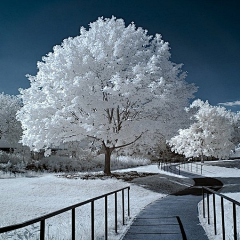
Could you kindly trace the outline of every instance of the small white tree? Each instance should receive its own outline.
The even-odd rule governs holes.
[[[164,42],[158,33],[155,37],[147,35],[147,31],[136,27],[133,23],[126,27],[123,20],[114,18],[108,19],[99,18],[96,22],[90,24],[89,30],[82,28],[78,37],[65,39],[61,46],[55,46],[52,52],[43,57],[43,61],[38,63],[38,72],[36,76],[28,76],[32,87],[21,91],[24,106],[18,113],[18,118],[22,123],[24,129],[22,142],[35,150],[46,149],[53,145],[58,145],[62,142],[77,141],[89,137],[102,146],[102,150],[105,154],[105,173],[110,175],[110,161],[111,153],[116,149],[130,145],[137,141],[144,141],[151,145],[149,138],[156,129],[160,129],[161,133],[171,135],[180,119],[184,107],[188,105],[188,100],[197,89],[194,85],[188,84],[184,81],[185,73],[181,73],[181,65],[171,63],[168,43]]]
[[[226,110],[224,107],[215,106],[211,106],[208,101],[204,102],[198,99],[193,102],[190,106],[190,108],[197,108],[197,110],[193,117],[194,117],[195,121],[188,129],[180,129],[179,134],[171,139],[168,143],[176,153],[182,154],[188,157],[200,157],[203,162],[203,156],[213,156],[220,159],[224,158],[228,158],[231,150],[234,149],[233,138],[234,128],[234,124],[236,124],[239,119],[238,115]]]
[[[12,145],[12,147],[17,147],[22,133],[21,123],[16,119],[16,115],[17,111],[21,108],[21,102],[19,98],[15,96],[8,95],[1,92],[0,97],[0,138],[6,141]]]
[[[240,142],[240,112],[236,112],[238,113],[231,113],[231,120],[233,128],[232,138],[231,140],[235,146],[238,146]]]

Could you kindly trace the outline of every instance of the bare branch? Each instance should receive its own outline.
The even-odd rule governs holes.
[[[98,141],[100,141],[102,140],[94,136],[86,135],[87,137],[92,138]]]
[[[105,149],[107,149],[107,147],[103,139],[102,142]]]
[[[143,134],[143,133],[139,136],[133,141],[129,143],[115,147],[113,148],[116,149],[128,146],[134,143],[139,139],[140,139]]]

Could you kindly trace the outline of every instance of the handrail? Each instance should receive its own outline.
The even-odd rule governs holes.
[[[227,239],[226,238],[225,227],[225,223],[224,204],[224,199],[228,200],[229,201],[234,205],[232,205],[233,227],[233,234],[234,240],[237,240],[237,234],[238,236],[237,229],[236,209],[236,205],[239,206],[240,206],[240,202],[237,201],[229,197],[215,191],[207,187],[202,187],[203,208],[203,215],[204,219],[206,217],[205,208],[205,192],[207,195],[207,212],[208,224],[210,224],[210,212],[209,193],[212,194],[213,198],[213,213],[214,231],[215,235],[217,235],[217,231],[216,214],[216,210],[215,195],[221,197],[221,216],[222,234],[223,240]]]
[[[164,161],[159,160],[158,164],[158,168],[168,172],[175,173],[180,175],[180,169],[177,170],[177,167],[176,169],[171,167],[173,166],[177,166],[178,164],[177,162],[162,160]]]
[[[205,187],[203,186],[204,189],[208,190],[208,191],[217,195],[226,199],[227,200],[232,202],[239,206],[240,206],[240,202],[237,201],[229,197],[215,191],[207,187]]]
[[[94,201],[99,200],[97,199],[105,198],[105,216],[107,212],[107,196],[114,194],[115,194],[115,231],[117,234],[117,194],[118,192],[122,192],[122,205],[123,226],[124,224],[124,190],[128,188],[128,216],[130,216],[130,198],[129,194],[130,190],[130,186],[127,187],[123,188],[122,188],[99,196],[70,206],[50,213],[22,223],[18,224],[11,225],[3,227],[0,228],[0,233],[2,233],[15,230],[40,222],[40,240],[44,240],[45,230],[45,220],[70,210],[72,210],[72,224],[76,225],[75,224],[75,209],[86,204],[91,203],[91,211],[92,235],[92,239],[94,239],[94,218],[93,220],[94,214]],[[75,226],[73,226],[72,227],[72,239],[75,240]],[[107,221],[105,218],[105,239],[107,239],[107,229],[106,227]]]
[[[197,173],[198,175],[198,171],[202,176],[203,170],[203,165],[202,163],[198,163],[194,161],[190,160],[187,161],[183,160],[185,161],[163,160],[159,160],[158,165],[159,168],[165,171],[166,171],[180,175],[182,170],[183,171],[186,170],[191,172],[192,173]],[[192,163],[193,164],[195,164],[195,171],[193,171]],[[186,168],[185,165],[185,164],[188,164]],[[171,167],[174,166],[174,168]]]
[[[191,158],[191,160],[188,160],[180,161],[178,165],[179,167],[179,171],[180,173],[180,168],[183,168],[181,169],[186,170],[191,173],[196,174],[194,173],[199,174],[200,172],[202,176],[203,172],[203,163],[197,163],[195,160],[194,162]],[[194,172],[193,164],[195,164],[195,170]],[[186,166],[187,163],[187,168]],[[206,171],[205,169],[204,171]]]

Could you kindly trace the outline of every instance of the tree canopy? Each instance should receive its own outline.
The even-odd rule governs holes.
[[[201,157],[203,161],[203,156],[211,156],[222,159],[224,158],[228,158],[232,149],[236,146],[234,144],[236,140],[235,132],[236,126],[239,122],[239,115],[232,112],[228,111],[223,107],[217,106],[211,106],[208,101],[204,102],[198,99],[193,102],[187,110],[195,109],[195,113],[193,116],[194,122],[189,128],[185,129],[179,129],[179,135],[174,137],[169,141],[169,145],[172,146],[172,150],[179,154],[183,154],[187,157]]]
[[[134,23],[126,26],[123,20],[113,17],[109,19],[100,18],[89,25],[89,29],[81,28],[79,36],[69,38],[64,40],[61,45],[56,45],[50,53],[43,57],[41,62],[37,62],[38,70],[36,76],[28,76],[31,84],[30,88],[20,91],[24,106],[18,113],[18,119],[22,122],[23,130],[22,143],[29,146],[34,150],[47,149],[54,145],[58,145],[62,142],[77,141],[90,137],[96,143],[102,146],[102,150],[105,154],[105,164],[109,165],[111,153],[115,149],[129,145],[137,141],[143,141],[151,144],[150,140],[153,133],[159,132],[168,136],[173,134],[177,127],[183,113],[183,108],[188,105],[188,100],[193,97],[196,87],[192,84],[188,84],[185,80],[186,74],[181,71],[182,64],[175,64],[170,61],[169,43],[163,41],[160,33],[154,36],[148,35],[146,30],[136,27]],[[105,167],[105,173],[110,173],[110,166]]]

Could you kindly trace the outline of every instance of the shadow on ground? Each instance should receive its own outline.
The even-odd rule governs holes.
[[[206,177],[202,177],[204,178],[193,178],[194,182],[195,182],[194,186],[187,188],[174,194],[176,196],[189,195],[193,195],[198,196],[202,195],[202,186],[208,187],[214,190],[215,191],[217,191],[221,189],[223,185],[223,183],[217,179]]]
[[[128,182],[130,182],[140,186],[152,191],[165,194],[172,194],[181,191],[194,185],[194,180],[187,178],[180,178],[172,176],[162,174],[158,174],[156,175],[143,177],[141,178],[136,178]]]

